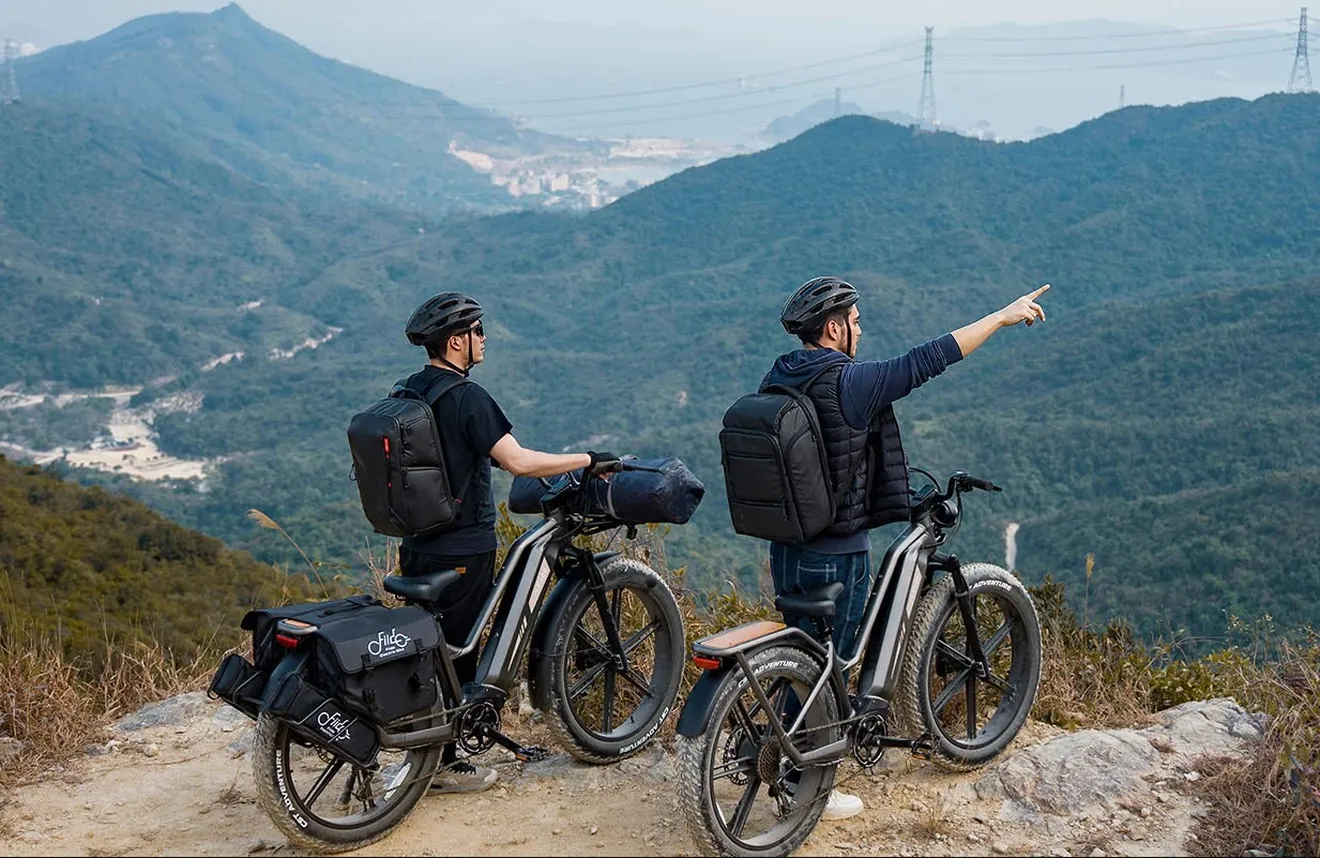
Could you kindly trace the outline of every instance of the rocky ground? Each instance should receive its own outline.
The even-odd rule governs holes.
[[[950,775],[912,757],[893,753],[871,774],[847,763],[840,771],[840,787],[863,797],[867,811],[853,819],[820,824],[799,855],[1183,855],[1197,837],[1199,806],[1183,787],[1199,778],[1199,756],[1243,754],[1261,735],[1262,720],[1227,700],[1211,700],[1167,710],[1142,729],[1066,732],[1032,722],[1002,761],[977,773]],[[11,793],[0,805],[0,841],[10,855],[201,855],[296,854],[256,804],[250,753],[250,721],[197,692],[152,705],[114,725],[107,744],[92,746],[85,757]],[[636,758],[608,767],[583,766],[562,755],[529,765],[490,753],[502,777],[496,788],[478,795],[427,797],[396,832],[358,853],[365,855],[682,855],[695,853],[678,813],[672,756],[660,743]],[[524,739],[540,740],[541,727],[510,730]]]

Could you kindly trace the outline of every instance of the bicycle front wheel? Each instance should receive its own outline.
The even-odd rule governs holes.
[[[654,570],[637,560],[618,557],[603,565],[604,604],[597,602],[585,580],[578,580],[551,622],[549,657],[550,702],[554,716],[548,720],[561,745],[579,760],[598,764],[611,763],[636,754],[651,740],[674,707],[684,664],[684,626],[674,593]],[[607,615],[617,632],[623,653],[615,653],[606,630]]]
[[[976,562],[962,569],[969,588],[973,616],[990,676],[982,676],[968,644],[968,634],[955,597],[952,578],[946,576],[928,592],[917,608],[899,682],[900,712],[909,733],[930,735],[937,765],[956,770],[980,767],[1002,752],[1020,731],[1034,702],[1042,668],[1042,639],[1038,617],[1029,593],[1015,577],[1001,567]]]

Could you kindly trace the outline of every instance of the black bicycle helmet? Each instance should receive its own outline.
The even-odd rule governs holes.
[[[484,314],[479,302],[469,296],[455,292],[445,292],[432,297],[416,309],[408,321],[405,330],[409,342],[415,345],[423,346],[445,336],[468,329]]]
[[[795,336],[810,330],[829,314],[846,309],[858,302],[859,296],[855,287],[839,278],[831,276],[823,276],[810,280],[797,289],[784,305],[781,314],[781,324],[788,333]]]

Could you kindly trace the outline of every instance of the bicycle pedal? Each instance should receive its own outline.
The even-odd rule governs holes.
[[[515,752],[515,758],[521,762],[528,763],[533,763],[542,761],[549,758],[551,754],[549,750],[545,748],[537,746],[524,746]]]

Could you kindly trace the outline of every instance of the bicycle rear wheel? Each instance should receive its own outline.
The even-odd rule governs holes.
[[[753,676],[772,706],[769,712],[759,702],[748,678],[740,669],[730,669],[716,693],[708,728],[697,737],[679,737],[678,785],[685,822],[701,853],[708,855],[751,856],[788,855],[804,842],[818,822],[834,782],[838,762],[796,771],[770,727],[773,718],[788,728],[821,675],[822,667],[811,655],[792,647],[772,647],[749,658]],[[839,722],[842,707],[831,683],[827,683],[805,714],[799,730],[791,737],[797,750],[808,751],[840,740],[843,729]]]

